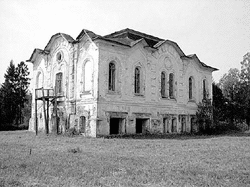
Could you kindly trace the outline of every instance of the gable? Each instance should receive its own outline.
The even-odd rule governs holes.
[[[61,45],[65,46],[66,47],[72,46],[70,45],[76,41],[70,36],[62,33],[58,33],[54,35],[53,35],[46,46],[45,45],[44,51],[47,51],[51,53],[52,52]]]

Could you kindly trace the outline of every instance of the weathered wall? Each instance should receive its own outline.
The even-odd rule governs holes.
[[[98,66],[99,52],[98,48],[95,43],[90,40],[86,35],[81,40],[78,47],[78,53],[76,69],[76,83],[75,81],[76,87],[76,114],[78,119],[83,115],[86,119],[86,130],[85,135],[90,136],[96,136],[96,132],[97,110],[98,84]]]
[[[102,41],[97,41],[93,42],[86,34],[75,44],[70,43],[62,37],[52,38],[48,46],[49,54],[40,54],[34,63],[33,92],[34,96],[35,88],[41,87],[55,89],[55,84],[56,74],[60,72],[63,74],[62,85],[62,98],[58,99],[59,131],[64,132],[69,128],[75,128],[87,136],[106,135],[110,134],[110,129],[111,119],[120,126],[115,130],[119,133],[168,133],[189,132],[195,129],[191,124],[197,108],[197,103],[201,101],[203,97],[203,79],[207,81],[207,89],[211,98],[212,72],[204,68],[196,61],[190,58],[181,58],[173,46],[167,43],[163,44],[156,51],[145,47],[145,42],[140,42],[131,48]],[[108,88],[109,68],[110,61],[114,63],[116,67],[115,74],[115,90],[111,92]],[[134,87],[135,69],[138,65],[141,70],[141,90],[140,94],[134,94]],[[44,130],[44,116],[42,102],[38,100],[38,130]],[[166,98],[161,98],[161,72],[166,72]],[[169,74],[174,73],[174,98],[169,98]],[[55,114],[53,111],[53,104],[51,104],[49,109],[50,119],[50,131],[55,128]],[[188,82],[191,75],[194,81],[193,92],[193,100],[189,99]],[[34,105],[35,101],[33,96],[32,110],[32,117],[30,123],[30,130],[34,130]],[[57,57],[58,53],[61,53],[62,57],[59,61]]]
[[[79,131],[81,123],[80,119],[83,115],[86,119],[85,124],[86,126],[84,132],[87,136],[96,136],[96,125],[97,107],[96,102],[97,98],[98,52],[97,48],[94,43],[83,39],[80,42],[73,45],[63,38],[59,37],[53,39],[50,44],[49,54],[39,55],[34,63],[33,70],[34,68],[33,81],[34,85],[32,91],[35,96],[35,88],[55,89],[55,84],[56,74],[60,72],[63,74],[62,83],[62,97],[58,99],[59,132],[64,132],[69,128],[75,127]],[[45,128],[43,106],[42,101],[38,101],[38,110],[37,114],[38,118],[38,130],[42,132]],[[89,80],[88,90],[87,92],[83,89],[85,85],[83,80],[84,74],[84,65],[88,60],[90,65],[86,71],[91,77]],[[55,114],[53,111],[53,104],[50,102],[49,131],[55,131]],[[30,121],[29,129],[33,131],[35,130],[35,97],[33,97],[32,106],[32,117]],[[62,54],[62,59],[58,61],[57,56],[58,52]]]
[[[169,132],[173,131],[182,132],[182,122],[185,126],[184,131],[191,131],[190,123],[191,118],[195,113],[197,108],[196,104],[202,100],[202,80],[205,78],[210,86],[212,81],[212,73],[201,68],[198,63],[192,60],[183,60],[172,46],[168,44],[164,44],[158,51],[154,52],[145,49],[142,44],[138,44],[132,48],[112,45],[103,42],[99,44],[100,48],[99,79],[98,119],[97,134],[109,134],[110,126],[109,127],[110,113],[116,112],[118,117],[125,119],[126,129],[126,133],[136,133],[136,118],[143,119],[148,119],[146,126],[150,132]],[[174,73],[174,81],[175,99],[170,99],[167,95],[167,98],[162,98],[160,93],[161,83],[161,71],[167,72],[167,80],[170,73]],[[134,70],[136,66],[140,66],[142,71],[143,83],[143,90],[141,95],[134,94]],[[116,66],[116,87],[115,91],[108,91],[109,64],[112,60]],[[188,80],[191,75],[194,79],[194,100],[190,101],[188,97]],[[169,123],[174,124],[176,129],[169,129]],[[211,98],[211,87],[209,86],[208,88]],[[169,89],[167,84],[166,89]]]

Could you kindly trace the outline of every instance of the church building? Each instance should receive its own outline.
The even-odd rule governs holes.
[[[125,29],[103,36],[98,35],[91,31],[85,29],[74,39],[67,34],[59,33],[52,36],[44,49],[35,49],[28,61],[33,63],[33,88],[32,115],[29,127],[30,131],[44,131],[48,122],[46,131],[50,133],[57,130],[61,134],[72,128],[86,136],[95,137],[101,135],[124,134],[163,133],[175,133],[194,132],[198,131],[195,119],[197,105],[203,98],[212,98],[212,72],[218,70],[200,61],[195,54],[185,55],[177,43],[130,29]],[[48,98],[47,104],[43,101]],[[40,91],[45,89],[45,93]]]

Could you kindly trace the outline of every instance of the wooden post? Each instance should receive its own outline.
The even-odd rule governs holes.
[[[49,99],[47,101],[47,118],[46,125],[47,127],[46,126],[47,130],[47,135],[49,132]],[[47,90],[47,96],[49,97],[49,90]]]
[[[46,134],[48,134],[47,123],[46,111],[45,102],[44,89],[43,87],[42,89],[42,97],[43,103],[44,115],[45,129]]]
[[[37,102],[36,89],[35,90],[35,126],[36,136],[38,133],[38,129],[37,116]]]
[[[55,108],[55,117],[56,129],[56,133],[59,134],[59,130],[58,121],[57,106],[57,89],[55,89],[55,106],[54,104]]]

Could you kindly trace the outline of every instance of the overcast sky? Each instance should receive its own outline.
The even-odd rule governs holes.
[[[213,73],[214,79],[217,83],[221,76],[231,68],[240,68],[240,63],[243,59],[243,55],[250,51],[250,0],[159,0],[72,0],[0,0],[0,83],[4,82],[4,74],[11,60],[16,64],[29,58],[35,48],[44,49],[51,36],[59,32],[69,34],[75,39],[83,28],[90,30],[100,35],[105,35],[122,29],[129,28],[155,36],[164,39],[168,39],[176,42],[186,55],[196,53],[200,60],[211,66],[218,68],[220,70]]]

